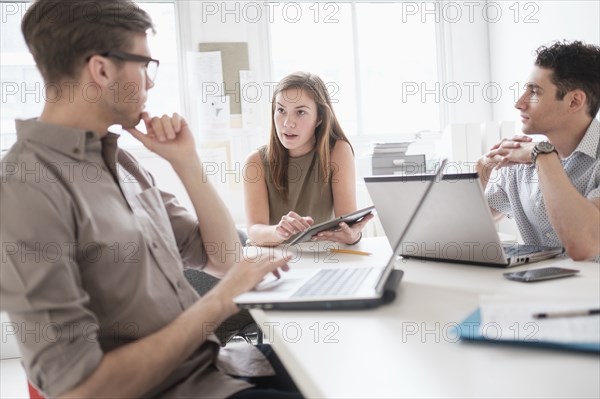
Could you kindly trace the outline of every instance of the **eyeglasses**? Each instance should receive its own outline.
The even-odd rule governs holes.
[[[104,57],[112,57],[124,61],[140,62],[145,64],[144,65],[147,77],[151,82],[154,82],[156,77],[160,61],[156,59],[150,57],[139,55],[129,53],[118,50],[112,50],[97,54]],[[90,56],[87,61],[92,57]]]

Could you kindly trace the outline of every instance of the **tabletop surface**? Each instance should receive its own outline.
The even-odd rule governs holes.
[[[495,294],[519,297],[552,298],[593,298],[600,304],[600,265],[592,262],[575,262],[567,258],[555,259],[509,269],[413,260],[398,260],[396,267],[405,271],[395,302],[375,309],[355,311],[272,311],[252,310],[252,315],[263,330],[266,342],[272,345],[305,396],[310,397],[595,397],[600,397],[600,355],[551,349],[486,343],[461,342],[452,329],[478,307],[480,295]],[[534,283],[523,283],[506,280],[501,274],[507,271],[520,271],[549,265],[580,269],[579,276]],[[329,268],[336,259],[367,263],[391,257],[391,250],[385,238],[368,238],[353,249],[371,252],[371,256],[344,254],[327,255]],[[294,267],[315,267],[326,258],[322,252],[303,251],[289,266]]]

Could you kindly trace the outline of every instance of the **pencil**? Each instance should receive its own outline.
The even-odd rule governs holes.
[[[533,314],[533,318],[540,319],[550,318],[571,317],[584,316],[595,315],[600,314],[600,309],[586,309],[582,310],[571,310],[551,312]]]
[[[346,249],[341,249],[331,248],[327,250],[332,253],[341,253],[348,254],[363,255],[367,255],[365,256],[371,255],[371,253],[362,251]]]

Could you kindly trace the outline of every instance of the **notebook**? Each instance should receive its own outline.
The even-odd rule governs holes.
[[[412,206],[405,227],[392,247],[394,249],[386,264],[382,263],[383,257],[375,258],[371,264],[363,260],[357,261],[356,254],[354,260],[336,262],[331,267],[315,268],[295,268],[290,264],[291,271],[282,274],[281,279],[263,281],[254,289],[235,298],[236,304],[242,308],[255,308],[289,310],[346,309],[372,308],[394,300],[397,287],[402,277],[403,271],[394,269],[404,235],[415,219],[433,185],[433,178],[425,187],[417,201]],[[440,177],[445,160],[437,172]]]
[[[464,340],[545,347],[581,351],[600,352],[600,315],[579,313],[579,311],[598,307],[598,297],[539,297],[518,296],[511,295],[485,295],[480,298],[480,306],[463,321],[455,327],[457,335]],[[546,313],[546,318],[536,318],[536,314]]]
[[[486,200],[477,173],[469,174],[448,174],[434,182],[430,193],[424,201],[418,217],[406,232],[403,231],[411,214],[410,210],[428,187],[428,182],[436,180],[433,175],[393,176],[381,176],[365,177],[366,185],[380,218],[387,237],[394,242],[401,234],[405,236],[399,252],[403,257],[425,259],[439,261],[503,267],[510,267],[543,260],[562,254],[565,250],[561,248],[512,244],[503,245],[498,236],[488,204]]]

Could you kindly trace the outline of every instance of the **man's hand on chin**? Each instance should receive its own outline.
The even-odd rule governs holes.
[[[125,129],[130,133],[147,148],[168,161],[172,164],[179,162],[183,162],[197,156],[195,146],[193,135],[187,123],[183,117],[176,113],[171,116],[165,114],[161,117],[151,117],[147,112],[141,113],[141,118],[144,122],[147,133],[143,133],[134,127]]]

